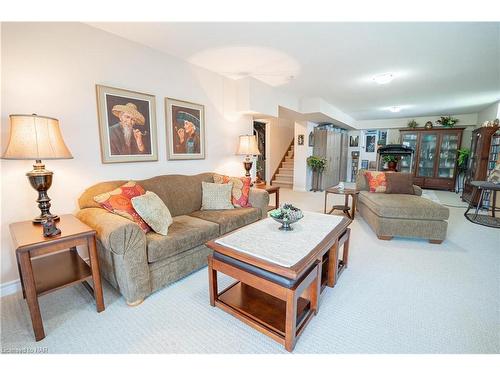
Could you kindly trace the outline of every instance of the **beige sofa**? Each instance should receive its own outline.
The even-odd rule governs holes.
[[[447,222],[449,215],[449,208],[422,197],[422,189],[414,184],[415,195],[375,193],[370,192],[364,176],[364,170],[360,170],[356,179],[356,186],[359,191],[357,208],[360,214],[376,234],[380,240],[389,240],[395,237],[409,237],[426,239],[430,242],[439,244],[446,238]]]
[[[135,222],[104,210],[93,200],[94,196],[115,189],[128,181],[115,181],[103,182],[90,187],[79,198],[80,211],[76,214],[78,218],[97,231],[97,246],[102,274],[125,298],[129,305],[137,305],[153,292],[173,282],[206,265],[207,255],[211,252],[204,244],[208,241],[218,237],[223,234],[266,217],[269,200],[269,194],[264,189],[251,189],[249,197],[252,208],[237,208],[230,210],[201,211],[202,192],[201,181],[213,182],[213,173],[205,173],[193,176],[175,175],[167,175],[159,176],[137,182],[146,190],[156,193],[164,202],[173,216],[173,223],[169,228],[167,237],[153,232],[145,234]]]

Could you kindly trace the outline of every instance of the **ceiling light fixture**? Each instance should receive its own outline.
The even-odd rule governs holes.
[[[391,73],[382,73],[384,74],[380,74],[373,77],[373,81],[374,81],[379,84],[385,84],[389,83],[394,79],[394,75]]]
[[[397,106],[391,106],[393,107],[389,107],[389,111],[393,112],[394,113],[400,112],[401,111],[401,107]]]

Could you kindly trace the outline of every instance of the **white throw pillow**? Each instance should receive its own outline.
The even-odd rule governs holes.
[[[170,211],[161,199],[153,192],[147,190],[145,194],[131,198],[132,206],[145,222],[157,233],[164,235],[168,235],[168,227],[172,224],[173,220]]]
[[[222,184],[202,182],[202,205],[201,210],[214,210],[229,209],[233,209],[234,207],[232,203],[232,183]]]

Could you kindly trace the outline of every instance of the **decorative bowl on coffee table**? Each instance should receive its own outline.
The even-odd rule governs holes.
[[[279,230],[288,231],[294,230],[290,225],[296,222],[303,218],[303,214],[301,210],[297,208],[290,204],[284,203],[280,208],[273,210],[269,212],[270,216],[276,221],[282,224]]]

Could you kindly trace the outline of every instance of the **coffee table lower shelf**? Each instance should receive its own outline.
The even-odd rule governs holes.
[[[286,302],[257,289],[238,281],[221,292],[215,302],[216,306],[221,308],[246,323],[271,337],[280,343],[284,344],[285,336],[286,306]],[[297,301],[297,336],[299,336],[303,329],[314,314],[311,308],[309,300],[299,297]]]

